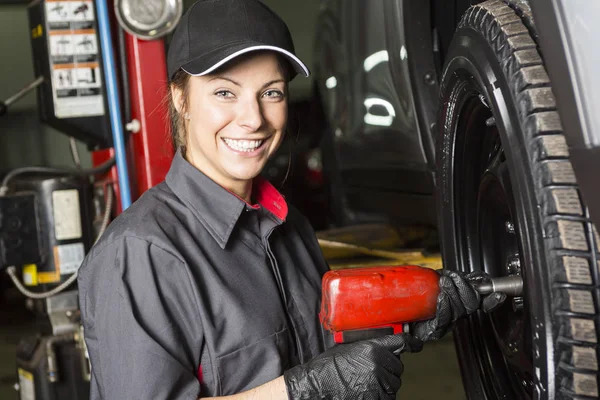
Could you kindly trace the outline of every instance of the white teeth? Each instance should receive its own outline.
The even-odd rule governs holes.
[[[263,140],[236,140],[224,138],[225,143],[231,148],[238,151],[250,152],[255,150],[263,144]]]

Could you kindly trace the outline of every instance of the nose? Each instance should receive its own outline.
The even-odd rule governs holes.
[[[257,98],[253,98],[239,104],[241,105],[238,116],[238,125],[252,132],[258,131],[264,123],[263,111],[260,103]]]

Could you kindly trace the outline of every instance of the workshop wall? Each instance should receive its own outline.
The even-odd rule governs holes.
[[[320,0],[304,0],[300,1],[284,0],[262,0],[286,21],[293,37],[297,55],[304,61],[311,70],[313,65],[313,49],[315,37],[314,33],[319,9]],[[290,89],[292,100],[297,99],[304,99],[310,96],[312,85],[312,77],[308,79],[300,77],[298,77],[290,84]]]
[[[33,73],[33,66],[31,60],[31,48],[29,40],[27,14],[25,5],[13,5],[9,6],[0,6],[0,51],[0,98],[5,98],[19,89],[34,78]],[[31,93],[21,100],[15,107],[28,108],[35,106],[35,95]]]
[[[12,168],[35,165],[56,166],[73,166],[69,145],[69,140],[67,136],[49,127],[42,125],[39,121],[37,109],[35,90],[20,100],[11,107],[6,115],[0,118],[0,174]],[[0,5],[0,99],[5,99],[16,92],[35,78],[33,69],[31,45],[29,35],[29,28],[26,4],[20,5]],[[85,145],[79,144],[81,160],[84,167],[91,165],[91,159]]]

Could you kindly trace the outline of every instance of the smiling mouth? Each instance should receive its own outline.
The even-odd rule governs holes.
[[[252,152],[256,150],[262,146],[266,141],[266,139],[260,140],[237,140],[226,138],[222,138],[226,145],[233,150],[243,152]]]

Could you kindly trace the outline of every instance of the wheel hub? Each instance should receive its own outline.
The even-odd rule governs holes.
[[[464,218],[467,239],[464,247],[472,270],[482,269],[492,277],[521,276],[526,280],[526,270],[521,258],[519,227],[507,160],[494,117],[482,95],[476,94],[464,105],[458,128],[464,134],[465,142],[464,154],[471,156],[464,159],[465,180],[465,198],[470,200],[464,202],[460,218]],[[494,386],[511,386],[510,392],[523,399],[533,399],[533,372],[530,318],[525,292],[524,296],[507,300],[502,306],[489,314],[482,313],[477,317],[480,337],[475,346],[484,367],[497,382]]]

